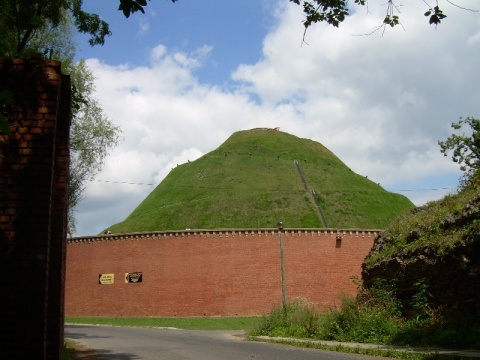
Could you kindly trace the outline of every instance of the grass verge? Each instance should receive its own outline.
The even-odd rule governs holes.
[[[260,317],[205,317],[183,318],[161,318],[151,317],[145,318],[121,317],[68,317],[64,320],[67,323],[104,325],[117,326],[148,327],[168,327],[192,330],[242,330],[249,331],[259,325],[262,320]]]
[[[304,348],[310,348],[331,351],[354,354],[364,355],[378,357],[384,357],[408,360],[429,360],[442,359],[440,360],[466,359],[457,355],[445,355],[434,353],[422,353],[416,352],[400,351],[393,349],[370,349],[355,347],[349,347],[341,345],[334,345],[334,346],[317,343],[310,341],[299,341],[271,338],[269,342]],[[254,337],[248,339],[255,341]]]
[[[265,317],[231,317],[165,318],[124,318],[102,317],[66,317],[66,323],[141,327],[169,327],[192,330],[244,330],[250,334],[249,340],[256,340],[255,336],[264,334],[265,329],[265,321],[270,324],[270,336],[282,336],[286,335],[309,338],[309,340],[290,340],[275,338],[269,338],[270,342],[305,348],[310,348],[347,353],[394,358],[409,360],[459,359],[460,356],[434,354],[430,354],[383,349],[369,349],[339,345],[331,346],[312,341],[316,337],[314,333],[320,329],[322,322],[322,314],[314,313],[313,308],[302,303],[289,304],[288,319],[289,325],[279,326],[276,320],[272,319],[272,314]],[[64,360],[74,360],[75,344],[67,340],[65,344],[65,353]],[[274,317],[283,318],[283,308],[274,313]],[[302,331],[299,323],[308,324]]]
[[[264,316],[260,325],[247,334],[251,336],[265,336],[281,338],[290,338],[332,341],[347,343],[349,342],[381,345],[454,349],[480,349],[480,325],[477,320],[462,318],[449,318],[427,307],[421,309],[415,317],[405,318],[399,310],[398,305],[390,293],[365,291],[356,299],[344,299],[341,308],[321,313],[316,310],[313,306],[299,299],[290,303],[284,308],[273,309],[269,316]]]

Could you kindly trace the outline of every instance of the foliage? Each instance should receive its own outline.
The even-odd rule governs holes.
[[[131,14],[132,14],[138,11],[145,13],[144,8],[147,4],[147,0],[120,0],[120,2],[118,10],[121,10],[127,19]],[[179,0],[170,0],[174,3],[178,1]]]
[[[339,26],[349,14],[350,8],[348,0],[289,0],[298,5],[302,5],[305,16],[304,24],[305,29],[309,28],[312,24],[320,22],[325,22],[335,27]],[[401,4],[394,0],[387,0],[386,5],[387,5],[386,14],[382,24],[379,28],[388,26],[393,27],[400,24],[400,12],[399,8]],[[425,2],[427,10],[424,14],[429,20],[430,24],[438,25],[446,16],[440,8],[437,0],[437,6],[431,7]],[[354,4],[360,6],[364,6],[368,4],[368,0],[354,0]]]
[[[68,5],[68,9],[71,13],[74,19],[74,23],[78,31],[85,34],[90,34],[90,38],[88,41],[90,46],[99,45],[103,45],[105,41],[105,37],[111,35],[108,23],[102,20],[99,15],[87,13],[82,10],[82,0],[70,0]]]
[[[314,307],[303,299],[297,299],[287,303],[285,307],[280,307],[273,309],[269,315],[262,318],[261,324],[249,334],[253,336],[260,336],[287,337],[310,338],[315,337],[318,333],[320,329],[319,314]]]
[[[334,309],[326,314],[322,329],[319,335],[320,338],[331,340],[381,344],[390,343],[391,339],[395,336],[402,321],[400,317],[402,313],[402,307],[401,303],[395,296],[394,287],[392,283],[381,280],[368,289],[359,284],[358,296],[354,299],[345,297],[342,300],[340,309]]]
[[[387,192],[376,183],[352,171],[333,154],[319,143],[271,129],[254,129],[234,133],[228,140],[215,150],[194,161],[176,166],[169,174],[122,223],[109,227],[112,232],[160,231],[164,230],[228,228],[274,228],[279,220],[285,220],[287,227],[315,228],[324,227],[310,190],[315,190],[330,227],[339,227],[369,229],[380,229],[403,212],[414,206],[405,196]],[[309,190],[305,189],[295,165],[295,159],[299,162]]]
[[[82,10],[82,0],[0,0],[0,28],[2,35],[0,39],[0,54],[8,56],[22,56],[28,45],[37,32],[49,26],[56,28],[62,21],[68,12],[73,18],[76,29],[80,32],[90,34],[89,42],[91,46],[99,44],[104,45],[105,37],[111,35],[108,24],[97,15],[88,13]]]
[[[428,289],[421,280],[416,283],[417,292],[413,295],[411,307],[415,308],[417,312],[407,314],[403,312],[399,301],[392,290],[391,284],[380,282],[368,289],[359,287],[359,295],[355,298],[343,298],[340,308],[323,312],[319,312],[312,306],[303,301],[294,301],[286,306],[273,309],[249,335],[254,336],[309,338],[334,341],[410,346],[438,346],[446,348],[467,348],[480,346],[480,324],[476,318],[453,318],[445,317],[439,309],[433,309],[429,302]]]
[[[468,117],[464,119],[462,118],[457,122],[452,123],[451,127],[456,130],[460,130],[465,126],[469,126],[470,135],[466,135],[465,132],[461,135],[453,134],[444,141],[438,141],[442,153],[446,156],[452,150],[452,161],[461,165],[460,169],[465,172],[466,178],[469,179],[473,177],[480,169],[480,119],[476,119],[472,117]]]
[[[432,201],[421,207],[416,208],[401,215],[384,230],[381,236],[382,243],[376,250],[368,255],[364,262],[364,268],[369,269],[379,262],[394,256],[401,256],[408,257],[409,254],[426,249],[431,253],[441,255],[468,236],[472,231],[476,231],[478,224],[475,219],[479,217],[478,212],[472,212],[479,200],[479,183],[473,182],[466,187],[437,201]],[[461,214],[470,214],[460,226],[449,226],[451,222],[463,215]]]
[[[459,360],[461,357],[454,355],[446,355],[430,352],[430,353],[411,351],[403,351],[392,348],[366,347],[354,346],[357,344],[341,344],[331,345],[322,341],[306,340],[302,339],[298,340],[278,338],[269,338],[269,342],[304,348],[310,348],[351,354],[364,355],[372,357],[376,357],[391,358],[407,360]],[[254,337],[253,340],[257,340]]]
[[[429,317],[433,315],[433,311],[430,306],[430,299],[431,295],[430,295],[428,290],[428,286],[425,281],[425,279],[418,279],[414,284],[416,291],[411,300],[411,306],[415,312],[416,318],[417,320],[423,317]]]
[[[115,326],[150,327],[168,327],[181,329],[198,330],[246,330],[250,336],[256,336],[261,335],[261,325],[267,316],[263,317],[206,317],[184,318],[156,318],[152,317],[144,318],[124,318],[82,317],[66,317],[65,323],[106,325]],[[311,337],[306,340],[303,337],[297,341],[273,338],[269,341],[301,347],[312,348],[349,353],[388,357],[409,360],[431,360],[441,358],[437,355],[392,350],[370,349],[365,349],[358,347],[349,347],[341,345],[331,346],[326,345],[317,342],[313,342]],[[478,329],[468,324],[462,333],[469,337],[476,336],[480,339]],[[75,343],[67,340],[65,346],[65,353],[71,356],[75,354]],[[311,314],[311,318],[317,318],[320,325],[322,322],[321,318],[326,315],[317,312]],[[279,309],[279,318],[284,313],[283,309]],[[306,305],[310,310],[300,312],[307,313],[311,312],[310,306]],[[441,359],[445,360],[449,357],[442,356]],[[474,333],[470,335],[466,334],[470,331]],[[455,333],[453,333],[454,339],[456,338]],[[444,335],[448,334],[445,330]],[[300,311],[297,308],[295,312]],[[419,335],[420,331],[415,334]]]
[[[401,316],[403,311],[401,302],[397,298],[395,292],[395,280],[376,279],[371,287],[367,289],[360,283],[358,284],[358,293],[356,301],[361,307],[377,308],[394,317],[398,317]]]
[[[389,343],[397,333],[400,320],[391,313],[389,305],[382,303],[382,299],[378,298],[374,300],[365,301],[365,297],[361,299],[346,298],[342,299],[341,308],[321,313],[316,310],[313,305],[307,303],[303,300],[296,300],[287,304],[286,308],[275,308],[268,316],[264,316],[262,322],[258,328],[252,331],[249,335],[258,336],[309,338],[350,342],[375,343]]]
[[[31,13],[26,11],[21,12],[25,4],[22,2],[11,1],[0,8],[0,28],[2,35],[0,38],[0,56],[11,57],[17,55],[21,55],[27,57],[33,52],[38,52],[43,53],[51,58],[59,58],[68,63],[72,62],[74,50],[72,39],[70,22],[71,20],[66,12],[58,9],[59,13],[51,14],[47,19],[33,19]],[[6,90],[0,93],[0,109],[5,110],[7,105],[12,99],[10,91]],[[10,127],[2,111],[0,114],[0,131],[6,134],[10,134]],[[30,20],[36,28],[30,32],[28,36],[22,34],[20,28],[26,27]],[[19,42],[22,42],[22,49],[20,53],[18,52]],[[12,9],[18,9],[18,13],[15,18]],[[19,22],[17,26],[10,24],[15,19],[15,23]],[[56,19],[51,20],[52,16]]]
[[[388,307],[382,306],[372,306],[346,298],[342,300],[341,310],[330,312],[326,317],[325,323],[321,333],[319,334],[321,338],[328,340],[332,340],[348,342],[375,343],[376,344],[388,343],[396,333],[398,320],[391,315],[388,311]]]
[[[348,0],[289,0],[289,1],[302,6],[305,17],[304,24],[306,30],[314,23],[324,22],[337,28],[346,18],[349,14],[351,7]],[[400,8],[403,4],[395,0],[386,0],[386,14],[382,24],[379,28],[384,28],[388,26],[393,27],[400,24]],[[119,10],[121,10],[127,18],[133,13],[139,11],[145,13],[144,7],[148,4],[146,0],[120,0]],[[426,8],[424,16],[428,18],[429,24],[438,25],[446,16],[436,0],[436,5],[432,7],[424,0]],[[358,6],[368,6],[368,0],[353,0],[354,4]],[[179,0],[170,0],[174,3]],[[449,4],[451,1],[445,0]]]
[[[69,198],[69,233],[73,233],[75,226],[74,211],[81,198],[86,182],[92,179],[102,169],[104,161],[110,150],[119,145],[121,129],[113,124],[104,114],[97,100],[93,98],[94,86],[94,76],[82,60],[70,66],[67,70],[70,74],[74,93],[72,97],[75,101],[72,107],[72,122],[70,130],[70,148],[71,152]]]

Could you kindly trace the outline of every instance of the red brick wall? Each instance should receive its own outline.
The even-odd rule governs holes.
[[[0,270],[0,285],[2,292],[0,299],[0,316],[2,335],[0,339],[0,347],[7,356],[13,351],[15,358],[34,359],[62,359],[64,310],[63,296],[64,286],[64,268],[66,241],[66,226],[69,153],[68,147],[70,120],[70,77],[61,75],[61,64],[57,61],[44,61],[39,55],[29,59],[4,59],[0,61],[0,90],[10,90],[14,101],[5,108],[11,131],[10,135],[0,133]]]
[[[77,238],[70,241],[67,246],[66,298],[66,316],[216,316],[259,315],[267,313],[274,307],[282,304],[281,269],[279,236],[278,230],[193,231],[152,233],[123,235],[107,235],[89,238]],[[288,229],[283,232],[285,247],[286,291],[288,300],[300,297],[304,298],[321,308],[338,304],[342,294],[355,295],[356,287],[350,277],[360,275],[362,261],[372,246],[376,231],[351,231],[308,229]],[[125,283],[124,276],[126,272],[143,272],[143,283]],[[114,284],[104,285],[98,284],[98,275],[114,273]]]

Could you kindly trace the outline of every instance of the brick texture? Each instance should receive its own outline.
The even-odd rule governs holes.
[[[76,238],[69,241],[67,247],[66,296],[66,316],[230,316],[261,315],[282,304],[282,281],[279,231],[275,229],[260,230],[198,231],[168,232]],[[302,298],[315,304],[320,310],[338,305],[342,295],[355,295],[357,289],[351,277],[360,277],[361,264],[372,246],[376,231],[351,231],[308,229],[288,229],[283,232],[287,300]],[[125,273],[142,272],[142,283],[125,283]],[[99,274],[114,274],[114,284],[99,284]]]
[[[40,57],[35,56],[30,59],[7,59],[0,61],[0,90],[10,90],[13,95],[13,101],[6,110],[11,130],[11,135],[0,134],[0,263],[2,295],[0,299],[0,313],[1,329],[0,346],[3,354],[15,353],[15,358],[34,359],[62,359],[63,344],[63,305],[68,173],[69,159],[68,145],[70,121],[70,88],[69,77],[61,75],[61,63],[54,61],[45,61]]]

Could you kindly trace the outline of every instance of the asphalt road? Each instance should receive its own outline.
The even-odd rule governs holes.
[[[176,329],[114,327],[85,325],[65,325],[65,337],[81,343],[89,348],[97,350],[100,359],[113,359],[120,360],[141,359],[184,360],[188,359],[203,360],[238,360],[251,359],[258,360],[323,359],[340,360],[369,359],[369,357],[356,355],[345,354],[312,349],[305,349],[282,345],[258,342],[245,341],[242,336],[242,332],[176,330]]]

